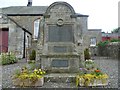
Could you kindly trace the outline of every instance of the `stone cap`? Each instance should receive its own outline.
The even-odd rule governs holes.
[[[64,58],[62,57],[67,58],[71,58],[69,57],[73,58],[77,58],[81,56],[80,55],[74,54],[66,54],[62,55],[58,54],[48,54],[50,55],[46,54],[46,55],[41,54],[40,57],[50,58],[55,57],[53,58],[57,57],[61,57]]]

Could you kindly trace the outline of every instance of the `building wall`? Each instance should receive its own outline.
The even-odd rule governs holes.
[[[8,36],[8,52],[14,52],[15,53],[17,57],[22,58],[23,56],[24,47],[25,45],[25,55],[28,48],[28,44],[27,37],[29,36],[30,37],[29,40],[29,47],[31,47],[31,35],[30,35],[26,32],[25,38],[26,37],[25,43],[27,44],[24,45],[24,32],[22,28],[17,25],[15,24],[17,23],[15,23],[8,18],[5,18],[4,20],[4,17],[0,25],[0,28],[8,28],[9,29]]]
[[[80,43],[80,47],[77,47],[77,50],[80,50],[77,52],[81,53],[81,59],[84,60],[84,49],[87,47],[86,42],[85,40],[87,35],[86,36],[87,32],[88,28],[87,30],[88,26],[88,21],[87,23],[88,17],[77,17],[77,31],[78,31],[76,35],[77,37],[77,43],[75,44]]]
[[[14,53],[18,56],[16,57],[22,58],[25,53],[25,57],[26,57],[26,51],[28,51],[28,50],[31,46],[31,35],[30,35],[26,32],[25,34],[24,31],[22,29],[14,24],[11,23],[9,26],[9,46],[8,51],[16,52]],[[25,43],[24,40],[24,33],[25,35]],[[29,41],[28,39],[29,36]],[[24,51],[25,48],[25,52]]]
[[[102,38],[101,29],[89,29],[87,32],[85,40],[86,44],[85,43],[85,48],[89,48],[91,56],[98,55],[98,51],[97,46],[96,47],[97,44],[98,43],[100,42]],[[96,44],[96,46],[95,44],[95,46],[91,46],[91,38],[94,38],[95,36],[96,40]]]
[[[94,29],[90,30],[90,29],[84,33],[84,38],[83,39],[85,47],[84,45],[85,49],[86,48],[90,47],[90,42],[91,44],[90,40],[92,37],[96,37],[96,41],[98,41],[95,43],[99,43],[101,40],[101,30],[99,29],[100,30],[96,29]]]
[[[35,31],[33,31],[34,29],[34,20],[39,19],[37,18],[41,18],[41,16],[9,16],[9,17],[19,24],[21,26],[27,30],[32,33]]]
[[[42,16],[9,16],[9,17],[19,24],[21,26],[27,30],[31,33],[32,33],[32,36],[28,34],[26,34],[26,42],[28,42],[28,36],[29,38],[29,46],[28,48],[28,43],[26,43],[26,47],[25,54],[27,55],[25,55],[28,59],[29,57],[30,56],[26,54],[30,54],[31,50],[34,50],[32,49],[37,50],[37,43],[35,42],[38,42],[33,39],[34,31],[34,21],[38,19],[42,18]],[[23,39],[24,35],[23,37],[24,33],[24,32],[19,29],[22,29],[18,27],[17,29],[17,33],[20,35],[17,35],[17,39],[18,39],[20,44],[22,44],[17,48],[18,52],[21,48],[21,52],[19,52],[20,55],[23,55],[23,49],[24,51],[23,47],[24,37]],[[23,56],[19,56],[21,57]]]

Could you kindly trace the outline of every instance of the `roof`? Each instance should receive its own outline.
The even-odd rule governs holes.
[[[101,29],[88,29],[88,31],[100,31],[101,33]]]
[[[78,17],[89,17],[89,15],[85,15],[78,13],[74,14]]]
[[[27,14],[34,15],[38,15],[42,14],[40,15],[44,14],[48,6],[12,6],[10,7],[2,8],[2,12],[5,14],[10,15],[29,15]]]
[[[102,33],[102,36],[105,37],[118,37],[119,35],[119,33]]]
[[[2,13],[7,14],[9,16],[18,16],[31,15],[35,16],[38,15],[43,15],[46,11],[48,7],[49,6],[10,6],[12,7],[8,7],[2,8]],[[88,15],[78,14],[80,13],[74,13],[76,14],[72,15],[72,17],[88,17]]]

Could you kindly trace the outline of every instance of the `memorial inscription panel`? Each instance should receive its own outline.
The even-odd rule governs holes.
[[[52,60],[52,67],[68,67],[68,60],[63,60],[56,59]]]
[[[65,60],[55,59],[53,60],[52,61],[51,66],[54,67],[68,67],[69,65],[68,64],[68,60]]]
[[[52,26],[49,26],[48,34],[48,38],[49,42],[73,42],[73,35],[74,37],[73,33],[72,26],[70,25],[56,26],[58,25],[54,26],[56,25]]]

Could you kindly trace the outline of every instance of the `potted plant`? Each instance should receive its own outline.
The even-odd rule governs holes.
[[[36,57],[36,51],[34,50],[32,50],[31,54],[30,52],[28,63],[35,63]]]
[[[92,58],[90,57],[90,53],[88,48],[87,47],[84,51],[84,56],[85,60]]]
[[[108,75],[102,72],[100,71],[102,70],[97,69],[95,70],[90,73],[83,74],[81,75],[77,75],[76,80],[76,85],[79,86],[77,85],[82,86],[103,86],[108,85]]]
[[[84,65],[83,65],[89,73],[90,70],[91,71],[95,70],[97,66],[93,60],[89,59],[89,60],[84,61]]]
[[[24,87],[29,86],[43,86],[44,82],[44,77],[45,71],[40,69],[34,69],[33,71],[29,71],[26,67],[24,68],[22,68],[22,70],[18,72],[14,75],[12,81],[13,79],[13,85],[16,86]]]

